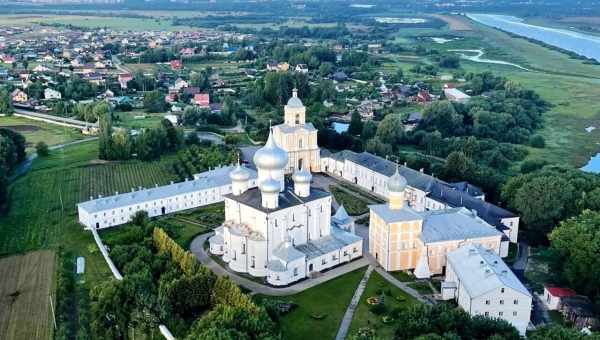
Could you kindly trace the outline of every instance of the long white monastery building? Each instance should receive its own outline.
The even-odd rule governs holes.
[[[467,244],[447,254],[446,278],[442,285],[442,297],[447,300],[455,299],[460,307],[471,315],[482,315],[488,317],[504,319],[513,325],[524,336],[529,323],[532,305],[532,295],[494,251],[475,244]]]
[[[79,222],[87,228],[94,228],[99,229],[128,223],[138,211],[146,211],[149,217],[154,217],[224,201],[224,195],[232,193],[232,184],[229,174],[234,170],[235,166],[225,166],[194,175],[194,179],[162,186],[157,186],[153,188],[139,188],[128,193],[117,193],[113,196],[93,198],[77,205],[79,218]],[[247,168],[249,178],[248,183],[249,189],[257,186],[257,172]]]
[[[257,151],[254,156],[254,162],[258,171],[258,188],[249,189],[247,169],[241,168],[231,173],[233,188],[232,193],[225,196],[225,222],[216,230],[216,234],[209,239],[211,253],[222,256],[232,270],[258,277],[266,277],[267,282],[275,286],[284,286],[307,277],[312,273],[321,271],[355,259],[362,256],[362,238],[351,232],[352,226],[341,212],[332,219],[331,212],[332,197],[330,193],[316,188],[311,188],[312,175],[308,169],[296,170],[292,177],[293,183],[285,183],[284,173],[288,164],[288,153],[277,145],[271,132],[265,146]]]
[[[504,234],[503,241],[503,248],[508,248],[508,242],[517,243],[520,217],[502,208],[485,201],[485,195],[480,189],[466,182],[449,183],[417,170],[412,169],[405,166],[399,166],[399,173],[408,181],[404,196],[411,208],[419,212],[452,208],[465,208],[476,213],[479,217],[495,227]],[[340,177],[384,198],[388,197],[389,193],[386,185],[396,169],[395,163],[367,152],[357,153],[347,150],[332,154],[324,150],[321,155],[321,171],[336,177]]]

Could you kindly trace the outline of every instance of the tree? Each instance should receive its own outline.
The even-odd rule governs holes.
[[[529,143],[529,144],[531,147],[540,148],[544,148],[545,146],[545,139],[540,135],[534,135],[530,138]]]
[[[454,151],[447,156],[446,162],[444,166],[444,178],[451,181],[454,180],[460,181],[461,180],[469,180],[473,178],[477,167],[475,163],[462,152],[458,151]]]
[[[375,136],[376,134],[377,129],[377,125],[373,122],[369,120],[363,124],[363,128],[361,133],[360,135],[362,140],[368,140]]]
[[[596,333],[589,335],[585,334],[576,328],[568,328],[564,326],[556,324],[552,324],[545,326],[539,327],[534,331],[529,334],[527,338],[530,340],[600,340],[600,334]]]
[[[458,56],[452,55],[448,55],[450,56],[444,56],[440,59],[439,63],[439,67],[446,68],[459,68],[460,66],[460,60]]]
[[[395,145],[400,144],[404,135],[404,130],[400,115],[394,114],[388,114],[379,124],[377,129],[376,136],[381,142],[386,144]]]
[[[0,114],[4,114],[8,116],[12,115],[14,113],[14,109],[12,105],[12,101],[10,95],[7,90],[3,89],[1,90],[0,91]]]
[[[167,108],[167,105],[162,94],[158,91],[151,91],[144,94],[143,105],[146,110],[147,111],[152,113],[165,112]]]
[[[41,141],[35,145],[37,155],[41,157],[45,157],[49,155],[49,150],[48,146],[45,142]]]
[[[165,137],[166,135],[165,145],[168,150],[173,151],[177,150],[183,145],[184,141],[183,131],[174,127],[172,123],[167,119],[163,119],[161,123],[161,128],[164,132]]]
[[[349,133],[356,136],[360,134],[362,134],[361,133],[363,129],[363,123],[360,115],[358,111],[355,109],[352,113],[351,117],[351,121],[349,125],[348,132]]]
[[[132,144],[129,131],[125,129],[120,129],[112,135],[111,142],[111,146],[110,159],[119,160],[125,160],[130,159],[132,151]]]
[[[452,103],[448,101],[439,101],[430,104],[424,111],[422,121],[421,123],[424,128],[430,131],[434,130],[438,130],[443,136],[456,135],[462,131],[462,118],[456,111]]]
[[[112,125],[112,120],[111,115],[108,111],[104,106],[100,107],[99,105],[93,109],[94,113],[99,119],[99,158],[102,159],[108,160],[112,159],[112,151],[113,153],[112,144],[112,132],[113,134]]]
[[[509,203],[519,214],[529,232],[543,239],[552,229],[556,223],[565,217],[569,212],[568,203],[575,201],[575,192],[573,186],[566,180],[557,176],[542,176],[533,178],[523,185],[517,190],[513,201]]]
[[[582,214],[561,222],[550,234],[551,249],[554,253],[556,258],[554,265],[557,273],[573,288],[579,292],[589,296],[593,299],[600,297],[600,287],[598,283],[600,279],[600,227],[600,212],[595,211],[585,210]]]
[[[130,313],[128,306],[130,302],[124,286],[123,281],[110,280],[95,286],[91,293],[92,301],[91,305],[92,319],[91,328],[96,338],[105,339],[123,339],[127,333],[130,317]]]

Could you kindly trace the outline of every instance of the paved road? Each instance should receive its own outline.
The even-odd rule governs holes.
[[[332,269],[315,278],[306,279],[291,286],[278,288],[265,285],[240,276],[224,268],[212,259],[203,246],[205,242],[213,233],[198,235],[192,242],[190,246],[190,250],[202,264],[206,265],[210,269],[218,276],[229,276],[235,283],[248,289],[255,293],[274,296],[281,296],[292,295],[303,291],[360,268],[367,266],[370,263],[364,257],[338,267]]]
[[[363,293],[365,289],[374,267],[370,264],[354,293],[353,297],[349,306],[348,306],[340,325],[338,332],[335,339],[338,340],[344,340],[346,337],[353,318],[354,313],[359,303]]]
[[[25,174],[30,170],[33,160],[38,157],[37,153],[33,152],[32,154],[28,155],[26,159],[22,163],[18,165],[13,174],[9,177],[9,181],[12,181],[21,176]],[[90,137],[83,139],[74,141],[66,143],[50,146],[48,150],[55,150],[63,148],[67,146],[78,144],[98,139],[98,137]]]

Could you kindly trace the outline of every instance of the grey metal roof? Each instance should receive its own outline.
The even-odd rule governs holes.
[[[226,166],[211,170],[195,175],[196,179],[172,184],[125,193],[90,200],[78,204],[78,207],[83,209],[89,213],[93,213],[142,203],[155,200],[166,199],[178,195],[192,193],[197,191],[219,187],[230,184],[229,173],[235,168],[232,166]],[[256,170],[248,169],[251,175],[250,178],[254,180],[257,176]]]
[[[352,218],[350,217],[342,204],[337,210],[334,216],[332,216],[332,221],[333,221],[338,224],[347,224],[353,222]]]
[[[304,258],[305,254],[299,251],[289,242],[283,242],[273,250],[273,255],[283,262],[288,263],[297,259]]]
[[[466,186],[460,183],[458,189],[451,184],[419,171],[403,166],[399,166],[399,172],[407,181],[409,186],[428,193],[428,197],[444,203],[452,207],[465,207],[470,210],[475,210],[481,218],[494,226],[501,227],[500,219],[504,218],[517,217],[514,213],[475,197],[471,193],[466,190],[459,190],[461,185]],[[343,151],[332,155],[335,160],[348,160],[391,178],[395,171],[396,163],[390,161],[367,152],[357,153],[349,151]],[[470,184],[466,184],[470,191],[477,187]]]
[[[390,209],[388,203],[382,203],[384,204],[370,205],[368,207],[387,223],[393,223],[405,221],[409,221],[422,220],[423,216],[418,212],[408,206],[405,206],[401,209]]]
[[[295,246],[299,251],[306,255],[307,260],[309,260],[340,249],[345,245],[344,243],[330,235],[318,239],[310,241],[304,244]]]
[[[487,237],[501,236],[503,234],[494,227],[475,215],[474,213],[464,208],[455,208],[451,209],[422,212],[424,221],[420,238],[425,243],[430,243],[453,240],[460,240]]]
[[[331,194],[323,190],[311,187],[309,197],[300,197],[294,194],[292,189],[288,187],[284,191],[279,193],[279,206],[275,209],[270,209],[262,207],[262,200],[260,190],[256,188],[248,190],[240,195],[236,196],[232,194],[224,195],[228,198],[261,211],[267,213],[284,209],[326,197],[331,196]]]
[[[345,245],[349,245],[359,241],[363,240],[363,238],[355,234],[346,231],[339,228],[335,226],[331,226],[331,235],[336,239],[341,242]]]
[[[519,280],[499,256],[492,250],[486,249],[480,245],[468,244],[446,254],[447,260],[451,265],[459,280],[473,298],[499,288],[508,287],[531,298],[531,294],[527,289]]]
[[[316,129],[312,123],[308,122],[307,121],[304,125],[300,125],[292,126],[285,124],[281,124],[273,126],[273,129],[281,130],[282,132],[287,133],[292,133],[303,130],[311,132],[312,131],[316,131]]]
[[[272,260],[270,261],[269,261],[267,266],[268,270],[275,272],[284,272],[287,270],[284,263],[278,260]]]

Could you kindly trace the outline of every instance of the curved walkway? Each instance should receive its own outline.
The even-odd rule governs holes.
[[[297,283],[291,286],[283,287],[282,288],[269,286],[250,280],[224,268],[219,264],[213,260],[204,248],[204,244],[209,237],[213,235],[213,232],[197,236],[192,242],[190,246],[190,250],[202,264],[206,266],[218,276],[227,276],[232,279],[235,283],[248,289],[255,293],[274,296],[283,296],[292,295],[298,293],[345,274],[368,265],[368,260],[364,257],[337,267],[323,273],[319,276],[315,278],[310,278]]]

